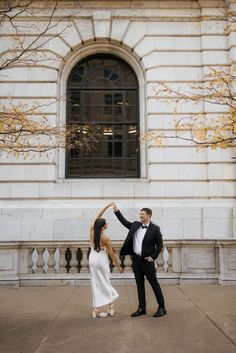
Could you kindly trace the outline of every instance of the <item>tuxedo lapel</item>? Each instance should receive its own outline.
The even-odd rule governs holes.
[[[144,242],[145,240],[145,239],[149,236],[152,231],[153,226],[151,222],[150,224],[147,229],[147,230],[143,239]]]
[[[135,223],[132,228],[128,234],[128,235],[125,241],[125,245],[127,243],[132,239],[133,239],[133,237],[136,232],[141,226],[142,223],[140,222],[135,222]]]
[[[142,223],[141,222],[137,222],[135,225],[135,226],[133,230],[133,234],[141,227]]]

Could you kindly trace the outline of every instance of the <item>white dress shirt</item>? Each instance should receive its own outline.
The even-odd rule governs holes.
[[[147,228],[142,228],[142,226],[139,227],[134,235],[133,240],[133,247],[134,253],[141,256],[142,250],[142,244],[145,234],[147,230]],[[150,223],[146,224],[144,225],[148,227]]]

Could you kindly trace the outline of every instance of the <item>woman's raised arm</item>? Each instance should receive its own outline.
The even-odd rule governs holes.
[[[114,206],[114,202],[112,202],[110,203],[104,207],[100,209],[95,217],[94,221],[93,222],[90,226],[90,233],[93,230],[95,221],[102,216],[107,209],[112,206]]]

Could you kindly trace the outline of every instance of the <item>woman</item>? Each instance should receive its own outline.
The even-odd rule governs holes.
[[[122,273],[123,269],[120,265],[118,260],[113,251],[111,242],[109,238],[102,232],[107,229],[108,225],[105,219],[101,217],[106,210],[115,204],[111,203],[99,211],[95,219],[95,222],[91,225],[90,230],[90,243],[91,251],[89,257],[89,266],[91,277],[91,281],[93,297],[93,317],[105,317],[108,315],[113,316],[115,311],[114,310],[113,301],[118,298],[118,294],[112,286],[110,282],[110,271],[108,257],[106,250],[110,256],[120,273]],[[101,307],[105,306],[108,305],[108,309],[105,313],[101,311]]]

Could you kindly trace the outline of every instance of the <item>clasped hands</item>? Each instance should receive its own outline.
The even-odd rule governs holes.
[[[118,211],[118,208],[116,204],[114,203],[116,202],[110,202],[107,206],[107,207],[111,207],[112,208],[114,212]]]

